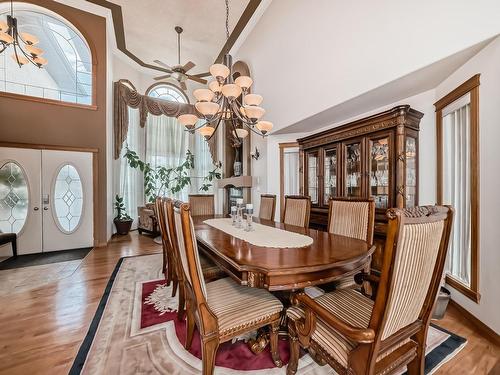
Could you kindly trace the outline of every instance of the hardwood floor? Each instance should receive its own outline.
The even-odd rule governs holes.
[[[110,275],[120,257],[160,252],[161,248],[148,237],[133,232],[130,236],[117,237],[112,240],[107,247],[91,251],[82,264],[71,276],[32,290],[1,297],[0,304],[0,374],[67,374],[80,345],[87,331]],[[443,366],[436,374],[489,374],[500,373],[498,362],[500,357],[500,348],[482,336],[473,325],[461,316],[455,308],[451,307],[443,320],[437,324],[469,339],[468,345],[452,360]]]

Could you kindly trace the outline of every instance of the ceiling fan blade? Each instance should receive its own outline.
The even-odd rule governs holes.
[[[206,73],[201,73],[193,75],[192,76],[201,78],[204,77],[210,76],[212,74],[209,72],[204,72]]]
[[[187,90],[187,86],[185,82],[183,80],[181,83],[180,81],[180,85],[182,89],[182,90],[186,91]]]
[[[202,84],[206,84],[207,82],[207,80],[203,79],[193,75],[187,75],[187,78],[194,81]]]
[[[160,76],[154,78],[154,80],[162,80],[168,78],[172,77],[171,76],[171,74],[169,74]]]
[[[182,68],[184,72],[186,72],[190,70],[191,69],[196,66],[192,61],[190,61],[186,63]]]
[[[169,70],[172,71],[172,67],[171,67],[168,65],[159,60],[154,60],[155,63],[163,67],[164,68]]]

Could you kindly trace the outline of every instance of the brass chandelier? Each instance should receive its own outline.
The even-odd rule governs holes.
[[[7,22],[0,20],[0,53],[6,51],[9,46],[13,46],[13,53],[11,56],[16,63],[21,67],[30,63],[40,68],[48,62],[45,58],[42,57],[44,50],[34,46],[40,41],[37,37],[28,33],[23,32],[19,32],[17,19],[14,17],[13,8],[13,1],[11,0],[10,5],[10,13],[7,17]]]
[[[243,138],[249,135],[249,131],[265,137],[274,125],[270,122],[261,120],[266,111],[260,105],[264,98],[257,94],[250,94],[249,90],[253,82],[249,76],[240,76],[233,80],[231,69],[232,63],[232,56],[226,53],[223,64],[213,64],[209,70],[214,79],[208,84],[208,88],[194,90],[193,95],[196,99],[195,107],[205,122],[199,126],[195,126],[200,117],[194,114],[185,114],[178,116],[178,121],[191,133],[197,131],[208,140],[212,138],[222,121],[224,121],[232,127],[233,145],[240,145]],[[228,0],[226,0],[226,37],[229,38],[229,7]]]

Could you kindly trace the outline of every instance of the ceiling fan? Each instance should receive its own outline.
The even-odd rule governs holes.
[[[186,81],[191,80],[197,82],[201,84],[205,84],[208,82],[200,77],[211,75],[209,72],[195,75],[190,75],[186,73],[197,65],[190,61],[183,65],[181,65],[180,60],[180,37],[183,30],[179,25],[174,28],[178,35],[178,65],[170,66],[159,60],[154,60],[155,63],[166,69],[167,74],[159,76],[154,78],[156,80],[162,80],[168,78],[172,78],[178,81],[182,90],[187,90]]]

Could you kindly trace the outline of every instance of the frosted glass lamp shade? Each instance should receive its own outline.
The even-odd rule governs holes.
[[[11,35],[8,34],[4,32],[0,32],[0,41],[4,42],[8,44],[11,44],[14,40]]]
[[[34,61],[39,67],[47,64],[48,62],[48,60],[42,57],[38,56],[33,59],[33,63]]]
[[[27,43],[26,44],[30,45],[34,45],[38,43],[39,41],[39,39],[35,36],[31,34],[27,33],[20,33],[20,35],[23,41]]]
[[[230,74],[230,70],[226,65],[222,64],[213,64],[210,68],[209,70],[211,74],[214,78],[218,79],[218,78],[223,80],[227,78]]]
[[[260,95],[256,94],[247,94],[244,99],[244,104],[252,106],[258,106],[262,103],[263,99],[264,98]]]
[[[29,63],[29,60],[23,56],[19,56],[18,54],[17,58],[15,54],[12,54],[11,56],[13,60],[17,63],[24,65]]]
[[[26,48],[27,51],[33,56],[39,56],[43,55],[44,51],[41,49],[31,45],[27,45]]]
[[[205,137],[211,137],[215,130],[216,129],[210,126],[205,126],[199,129],[199,133]]]
[[[235,79],[235,83],[243,89],[247,89],[252,85],[253,81],[249,76],[239,76],[239,77]]]
[[[222,94],[229,99],[233,99],[236,98],[241,95],[241,87],[236,84],[227,84],[222,87]]]
[[[212,101],[213,98],[215,94],[212,90],[201,88],[203,89],[197,89],[193,91],[193,96],[198,100],[196,101],[204,102],[204,101],[208,102]]]
[[[271,122],[267,121],[259,121],[256,126],[257,129],[264,135],[271,131],[273,127],[273,125]]]
[[[185,126],[188,129],[192,129],[195,125],[198,120],[198,118],[196,115],[192,114],[182,114],[177,118],[181,125]]]
[[[208,85],[209,89],[215,93],[220,93],[221,91],[221,85],[216,81],[211,81]]]
[[[7,32],[8,28],[9,28],[7,23],[3,21],[0,21],[0,32]]]
[[[257,121],[258,120],[265,114],[265,110],[261,107],[255,106],[245,106],[244,108],[245,114],[247,117],[253,121]]]
[[[195,107],[202,115],[207,116],[213,116],[217,113],[219,109],[219,105],[217,103],[211,102],[196,102]]]
[[[248,136],[248,131],[246,129],[238,128],[233,132],[233,134],[234,136],[240,139],[242,139]]]

